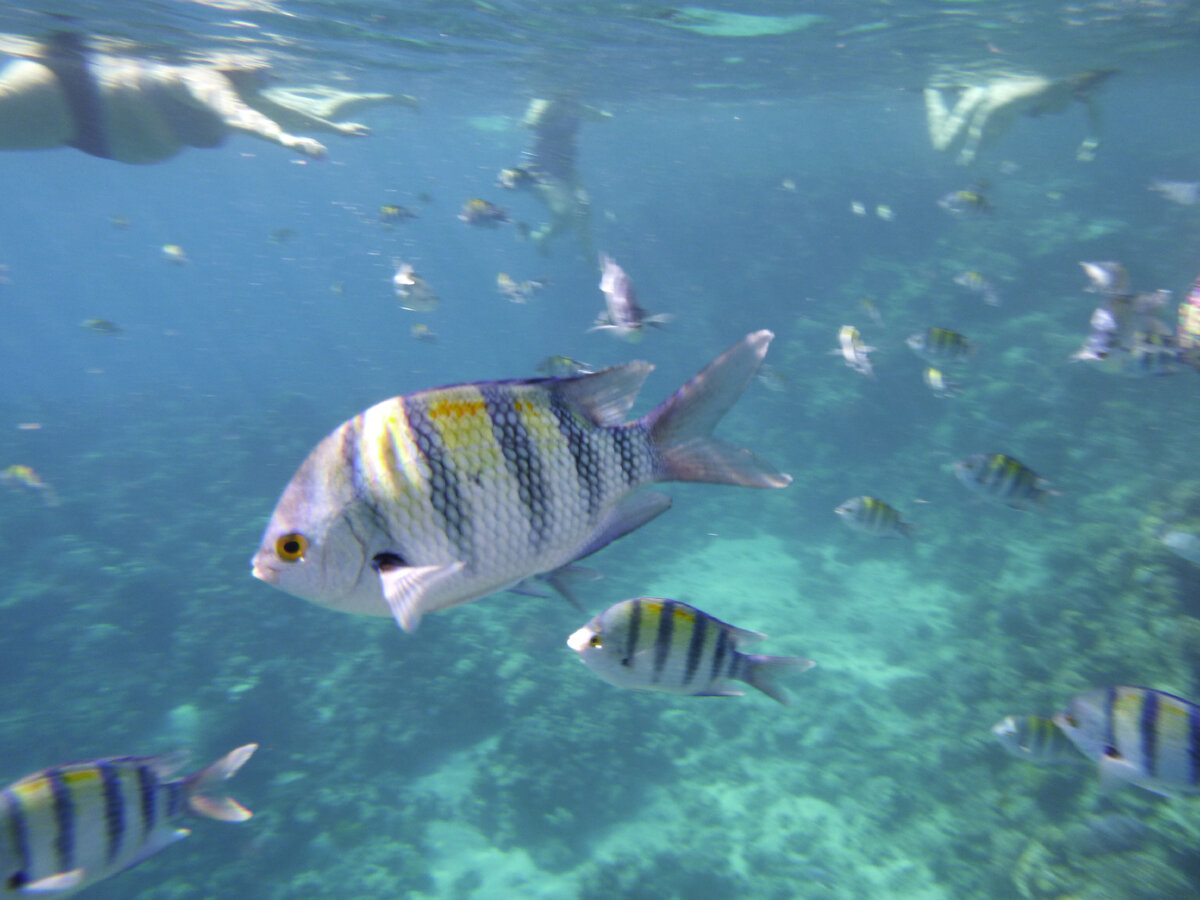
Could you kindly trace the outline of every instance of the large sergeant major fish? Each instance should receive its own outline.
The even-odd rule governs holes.
[[[344,612],[393,617],[407,631],[415,630],[423,614],[476,600],[535,576],[557,572],[649,522],[671,506],[668,496],[633,491],[656,481],[692,481],[769,488],[785,487],[792,480],[746,450],[710,438],[711,431],[755,375],[774,335],[766,329],[746,336],[639,421],[622,422],[652,366],[639,361],[575,377],[472,383],[421,391],[387,400],[352,418],[319,443],[282,493],[253,561],[253,575],[289,593]]]
[[[246,821],[253,814],[230,797],[206,795],[205,789],[234,775],[258,747],[248,743],[201,770],[183,778],[169,778],[183,763],[182,753],[156,757],[116,757],[52,767],[23,778],[0,791],[0,817],[6,838],[0,842],[0,892],[59,898],[69,896],[91,884],[137,864],[191,833],[175,824],[187,813],[229,822]]]

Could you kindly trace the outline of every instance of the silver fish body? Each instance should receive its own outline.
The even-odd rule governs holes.
[[[617,336],[632,342],[642,339],[644,327],[648,325],[660,326],[670,321],[671,316],[667,314],[650,315],[639,305],[631,279],[611,256],[601,255],[600,262],[602,273],[599,287],[605,297],[606,307],[589,331],[610,330]]]
[[[1200,565],[1200,535],[1193,533],[1174,529],[1165,531],[1159,536],[1162,543],[1176,555],[1196,565]]]
[[[912,524],[903,522],[899,511],[882,500],[869,496],[859,496],[850,499],[836,507],[834,511],[847,526],[854,530],[875,536],[889,537],[902,536],[911,538],[915,528]]]
[[[1019,461],[1004,454],[981,454],[972,455],[954,463],[955,474],[963,485],[985,499],[1017,509],[1026,509],[1030,501],[1039,501],[1048,494],[1055,493],[1049,489],[1049,482]]]
[[[646,523],[670,507],[670,499],[657,493],[633,493],[653,481],[696,481],[759,487],[784,487],[792,480],[745,450],[711,439],[710,431],[752,380],[774,335],[761,330],[742,339],[643,419],[622,422],[652,365],[636,362],[582,376],[465,384],[413,393],[387,400],[350,419],[317,445],[284,491],[252,562],[254,576],[297,596],[343,612],[394,617],[405,630],[414,630],[423,614],[476,600],[538,575],[560,570]]]
[[[181,757],[116,757],[52,767],[25,777],[0,791],[0,815],[7,838],[0,842],[0,893],[63,897],[136,864],[189,834],[188,829],[176,827],[178,820],[189,814],[233,822],[248,820],[252,814],[230,797],[206,797],[204,788],[233,776],[258,747],[251,744],[236,749],[209,766],[184,778],[169,778],[182,762]]]
[[[1000,745],[1012,756],[1037,765],[1049,765],[1082,760],[1079,752],[1063,731],[1050,719],[1036,715],[1010,716],[1005,717],[992,727],[991,733]]]
[[[618,602],[569,636],[567,643],[588,667],[607,682],[627,689],[664,692],[693,696],[741,696],[743,692],[732,688],[730,681],[746,682],[784,705],[790,703],[790,697],[772,681],[772,675],[787,671],[804,671],[815,665],[812,660],[796,657],[777,657],[747,654],[738,649],[764,639],[765,635],[731,626],[686,603],[663,598],[643,597]]]
[[[1134,686],[1115,686],[1088,691],[1073,698],[1065,711],[1055,716],[1054,721],[1082,754],[1098,763],[1102,782],[1107,786],[1127,782],[1159,794],[1200,793],[1200,707],[1190,701],[1159,690]]]

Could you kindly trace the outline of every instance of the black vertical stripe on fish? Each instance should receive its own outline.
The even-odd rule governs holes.
[[[120,774],[110,762],[99,762],[97,766],[102,784],[104,804],[107,848],[107,859],[110,863],[114,861],[120,852],[125,829],[125,817],[124,800],[121,788]]]
[[[1141,748],[1143,770],[1148,776],[1155,777],[1157,770],[1157,758],[1156,760],[1158,731],[1159,695],[1153,691],[1146,691],[1143,696],[1143,701],[1138,726]]]
[[[707,616],[697,611],[693,619],[693,629],[688,649],[683,685],[691,684],[698,668],[704,647],[707,628]]]
[[[143,824],[143,833],[148,834],[155,828],[157,816],[156,801],[156,795],[157,777],[149,765],[141,764],[136,767]]]
[[[178,780],[174,780],[163,785],[167,798],[167,806],[166,817],[171,818],[180,815],[184,810],[183,803],[185,791],[185,787],[182,781]]]
[[[530,525],[532,546],[540,549],[552,536],[550,485],[547,481],[536,445],[531,441],[521,416],[516,407],[511,386],[484,385],[480,389],[491,424],[493,436],[505,459],[507,470],[517,483],[519,499]]]
[[[621,425],[610,430],[626,486],[635,486],[638,481],[638,474],[636,438],[640,435],[635,432],[633,425]]]
[[[6,812],[5,818],[9,826],[15,858],[20,861],[20,872],[27,874],[32,865],[29,842],[29,827],[25,812],[18,795],[6,788],[1,794]]]
[[[1114,713],[1118,695],[1117,687],[1109,687],[1106,691],[1104,711],[1105,711],[1105,754],[1115,752],[1115,718]]]
[[[464,560],[473,558],[471,526],[469,515],[459,489],[459,479],[450,462],[450,457],[440,433],[428,415],[426,400],[419,397],[406,396],[400,399],[419,452],[424,458],[430,470],[431,503],[439,521],[440,529],[460,552]]]
[[[62,770],[52,769],[45,774],[52,794],[54,816],[56,824],[55,850],[58,858],[59,871],[68,871],[74,869],[75,809],[70,787],[64,782]]]
[[[593,444],[589,430],[583,426],[573,411],[557,393],[551,393],[550,409],[556,420],[559,431],[566,439],[568,449],[573,460],[578,481],[587,493],[587,510],[589,522],[595,519],[603,503],[604,489],[599,454]]]
[[[1195,706],[1189,706],[1188,711],[1189,726],[1188,737],[1189,784],[1195,786],[1200,784],[1200,709]]]
[[[658,683],[671,650],[671,642],[674,625],[674,619],[675,601],[666,600],[662,603],[655,641],[655,655],[652,681]]]
[[[631,618],[628,630],[627,643],[622,658],[622,664],[628,666],[631,662],[636,651],[640,632],[643,601],[636,599],[631,603]]]
[[[730,646],[730,641],[727,629],[722,627],[718,631],[718,635],[709,677],[710,682],[716,681],[722,674],[726,656],[732,648]]]

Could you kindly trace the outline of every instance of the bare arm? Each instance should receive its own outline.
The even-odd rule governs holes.
[[[248,134],[280,145],[316,159],[324,158],[327,154],[326,147],[316,140],[287,133],[272,119],[247,105],[238,94],[232,82],[224,75],[214,69],[202,67],[194,67],[178,70],[187,90],[194,102],[215,112],[230,129]]]

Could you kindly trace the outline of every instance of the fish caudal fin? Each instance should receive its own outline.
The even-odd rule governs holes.
[[[241,822],[250,818],[254,814],[229,796],[213,797],[205,795],[203,791],[213,783],[229,779],[239,770],[258,748],[258,744],[252,743],[235,749],[217,761],[188,777],[185,782],[188,793],[188,808],[195,814],[227,822]]]
[[[713,439],[711,434],[716,425],[741,395],[758,370],[774,335],[766,329],[749,335],[718,357],[643,419],[658,459],[657,480],[701,482],[777,489],[791,483],[792,477],[779,472],[748,450]]]
[[[817,664],[811,659],[797,657],[783,657],[752,654],[746,654],[743,658],[743,672],[739,677],[744,681],[783,705],[791,705],[790,695],[774,682],[774,677],[788,673],[798,673],[806,671]]]

